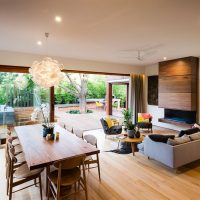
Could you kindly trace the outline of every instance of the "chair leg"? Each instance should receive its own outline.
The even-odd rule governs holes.
[[[34,179],[34,184],[36,188],[37,186],[36,182],[37,180],[37,179]]]
[[[88,172],[89,170],[89,162],[88,164]]]
[[[50,183],[48,179],[47,186],[47,200],[49,200],[50,196]]]
[[[9,193],[9,177],[7,177],[7,196]]]
[[[43,199],[42,194],[42,187],[41,174],[39,176],[39,180],[40,194],[41,200]],[[36,179],[35,178],[35,180],[36,180]]]
[[[12,181],[10,179],[9,190],[9,200],[13,199],[12,198]]]
[[[97,160],[98,164],[97,162],[98,170],[99,180],[101,181],[100,168],[99,157],[97,153]]]
[[[76,183],[74,183],[74,187],[76,193],[77,190]]]

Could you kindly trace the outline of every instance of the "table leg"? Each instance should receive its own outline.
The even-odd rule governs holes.
[[[131,144],[132,150],[133,157],[135,154],[134,143],[132,142]]]

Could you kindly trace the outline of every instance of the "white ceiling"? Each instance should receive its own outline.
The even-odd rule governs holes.
[[[151,64],[162,60],[164,55],[169,59],[187,56],[200,56],[200,0],[58,0],[0,0],[0,50],[23,52],[29,53],[46,54],[46,45],[39,46],[35,43],[39,40],[45,42],[44,32],[50,32],[50,37],[48,43],[48,47],[49,55],[81,59],[119,63],[136,64]],[[149,55],[145,56],[143,61],[136,60],[137,52],[134,50],[140,50],[146,48]],[[54,22],[55,15],[60,15],[63,19],[62,23],[58,24]]]

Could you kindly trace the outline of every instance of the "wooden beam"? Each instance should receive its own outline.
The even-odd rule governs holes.
[[[106,114],[108,115],[112,115],[112,84],[111,83],[107,83],[107,87],[106,98]]]
[[[1,65],[0,66],[0,72],[4,72],[19,73],[29,73],[29,67],[15,66]]]
[[[87,71],[73,70],[69,70],[63,69],[62,71],[66,73],[76,73],[91,74],[103,75],[107,75],[122,76],[130,76],[130,74],[115,73],[103,72],[91,71]]]

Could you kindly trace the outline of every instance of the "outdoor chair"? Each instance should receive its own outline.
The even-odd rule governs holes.
[[[102,118],[100,120],[104,131],[105,135],[117,135],[122,133],[122,126],[121,125],[113,126],[112,125],[109,129],[108,123]]]
[[[100,173],[100,168],[99,157],[98,153],[94,156],[87,156],[84,163],[85,163],[86,166],[87,164],[87,168],[89,172],[89,169],[95,168],[97,167],[98,169],[99,180],[101,180]],[[97,149],[97,138],[95,136],[91,135],[84,135],[83,139],[88,143],[96,147]],[[98,165],[96,166],[91,167],[89,166],[93,164],[97,164]]]

